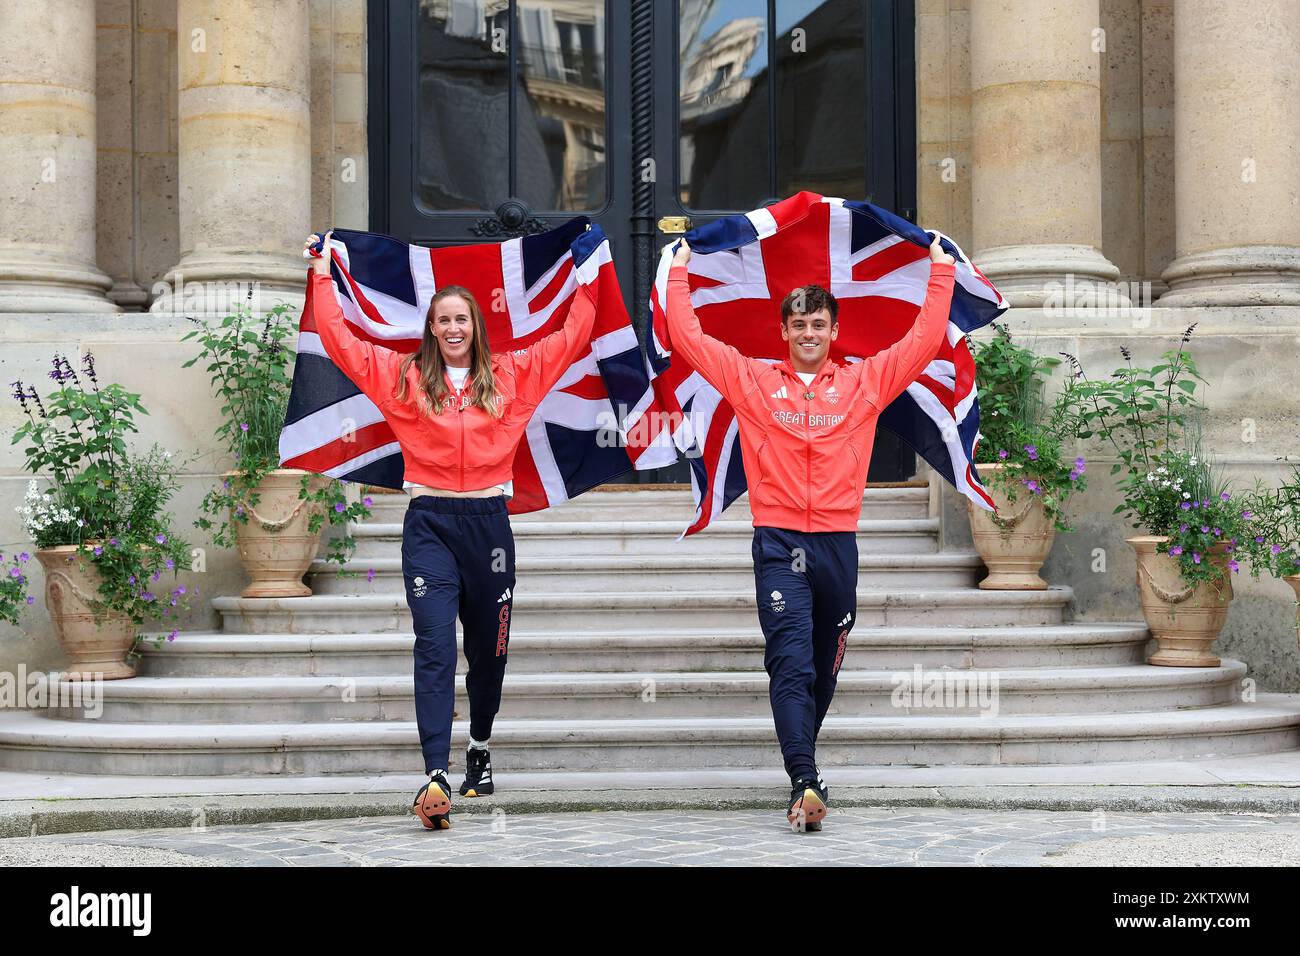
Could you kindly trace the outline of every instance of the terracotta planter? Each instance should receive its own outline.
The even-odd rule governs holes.
[[[1297,602],[1300,602],[1300,574],[1285,575],[1282,580],[1289,584],[1292,588],[1296,595]],[[1300,612],[1298,612],[1297,637],[1300,642]]]
[[[246,523],[235,522],[232,514],[241,563],[252,581],[240,594],[246,598],[269,598],[309,596],[313,591],[301,581],[318,550],[320,538],[326,523],[315,534],[308,531],[310,516],[323,510],[321,505],[299,499],[299,484],[304,471],[296,469],[275,469],[268,473],[257,487],[259,502],[255,509],[245,500],[243,506],[249,519]],[[325,487],[331,479],[312,473],[311,490]],[[233,478],[241,472],[226,472],[222,478]]]
[[[990,573],[979,585],[980,589],[1015,590],[1043,590],[1049,586],[1038,573],[1050,552],[1056,530],[1040,499],[1025,489],[1013,504],[1002,491],[991,486],[986,487],[996,506],[996,512],[989,512],[967,501],[974,546]],[[1010,466],[999,464],[978,464],[980,474],[998,473]]]
[[[1137,536],[1126,540],[1137,553],[1137,577],[1144,617],[1158,644],[1158,650],[1147,660],[1150,664],[1170,666],[1211,667],[1220,665],[1220,658],[1209,649],[1224,627],[1233,593],[1230,571],[1220,585],[1206,582],[1192,588],[1183,581],[1177,558],[1155,552],[1157,545],[1169,540],[1163,536]],[[1223,551],[1228,542],[1220,542],[1205,559],[1226,570],[1227,555]]]
[[[97,624],[90,604],[97,598],[102,579],[98,570],[73,544],[34,551],[45,573],[45,604],[53,622],[58,640],[70,660],[70,672],[62,676],[67,680],[118,679],[135,677],[135,668],[124,661],[133,644],[136,629],[129,617],[120,611],[108,611]]]

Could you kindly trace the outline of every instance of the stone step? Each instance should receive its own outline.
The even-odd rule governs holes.
[[[906,670],[913,666],[957,668],[1091,667],[1142,662],[1150,634],[1144,622],[1078,622],[1060,625],[988,627],[940,627],[856,626],[849,636],[845,666],[881,670]],[[280,633],[230,635],[223,632],[185,632],[172,642],[143,646],[142,675],[167,677],[386,676],[411,673],[414,636],[410,633],[302,634]],[[702,631],[690,627],[580,634],[565,630],[546,632],[518,626],[512,628],[509,650],[509,673],[750,670],[762,667],[764,640],[756,622],[748,626]],[[464,673],[464,653],[458,655],[458,669]]]
[[[1270,753],[1300,748],[1300,697],[1262,693],[1255,703],[1156,713],[1056,715],[828,717],[818,740],[818,760],[821,768],[873,765],[1019,765],[1074,764]],[[386,773],[419,770],[421,763],[415,724],[401,721],[352,721],[275,725],[241,724],[132,724],[54,719],[38,711],[0,711],[0,768],[48,772],[143,775]],[[499,773],[529,770],[683,770],[781,766],[770,716],[745,718],[590,720],[499,720],[493,730],[494,769]],[[453,730],[453,766],[457,766],[467,739],[467,724],[458,721]]]
[[[517,588],[513,604],[514,621],[539,630],[614,633],[624,628],[679,628],[685,626],[706,630],[743,625],[756,619],[753,587],[735,591],[616,591],[536,593]],[[1053,586],[1041,591],[987,591],[973,588],[873,591],[857,591],[858,624],[864,625],[942,626],[956,624],[987,626],[1061,624],[1074,592],[1069,587]],[[210,605],[221,615],[225,633],[334,633],[412,631],[412,622],[404,594],[345,595],[319,594],[300,598],[245,598],[230,595],[213,598]]]
[[[618,490],[594,489],[572,500],[542,511],[512,516],[512,523],[535,523],[553,520],[568,522],[667,520],[679,523],[679,532],[693,520],[695,509],[689,485],[669,487],[643,487]],[[928,516],[930,492],[927,484],[923,481],[915,485],[899,487],[868,487],[864,493],[862,513],[863,518],[919,518]],[[385,493],[372,491],[371,521],[400,523],[409,502],[407,493]],[[748,497],[745,493],[724,512],[724,518],[749,524],[752,519]]]
[[[609,554],[597,556],[516,557],[518,588],[536,592],[563,591],[581,587],[596,591],[630,591],[652,581],[667,589],[706,587],[732,591],[754,586],[753,562],[750,554],[730,556]],[[952,551],[929,554],[876,554],[859,552],[858,587],[870,590],[885,590],[901,587],[970,588],[987,574],[977,553]],[[341,577],[338,564],[322,560],[312,561],[310,584],[314,594],[405,594],[401,555],[349,561],[342,570],[356,573],[357,577]]]
[[[890,718],[945,714],[983,719],[999,715],[1047,715],[1169,711],[1231,704],[1240,698],[1238,687],[1248,668],[1240,662],[1228,661],[1218,668],[1169,668],[1135,665],[1098,668],[971,670],[841,671],[830,715]],[[372,677],[162,678],[141,677],[105,683],[90,712],[79,705],[50,709],[51,716],[63,719],[93,719],[113,723],[242,723],[283,724],[349,721],[415,721],[412,678],[408,675]],[[737,672],[506,674],[499,718],[525,720],[673,718],[760,717],[770,714],[767,674],[761,671]],[[469,715],[463,677],[457,679],[456,716]]]
[[[562,556],[595,556],[608,554],[685,556],[694,555],[717,555],[750,556],[754,529],[748,522],[720,521],[703,533],[679,541],[684,525],[671,521],[605,521],[594,523],[551,521],[512,524],[517,556],[539,558]],[[939,518],[861,520],[858,524],[859,551],[874,554],[905,554],[938,552]],[[354,558],[359,562],[399,555],[403,524],[369,521],[352,527],[356,548]]]

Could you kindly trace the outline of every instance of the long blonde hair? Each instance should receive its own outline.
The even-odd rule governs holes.
[[[442,287],[429,302],[420,348],[402,360],[396,397],[399,402],[407,401],[407,369],[415,362],[420,371],[419,382],[420,388],[428,400],[432,414],[441,414],[444,403],[450,394],[444,375],[446,364],[432,326],[436,304],[443,299],[457,295],[467,303],[472,321],[471,363],[470,367],[471,383],[470,394],[471,402],[495,417],[500,417],[501,413],[498,402],[485,321],[478,303],[468,289],[457,285]]]

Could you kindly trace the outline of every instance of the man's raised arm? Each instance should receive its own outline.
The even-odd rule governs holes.
[[[665,312],[672,351],[679,355],[734,406],[738,406],[755,384],[753,361],[731,346],[703,332],[691,302],[687,266],[690,256],[689,246],[682,240],[669,272],[665,306]]]
[[[955,279],[955,259],[941,250],[937,233],[930,249],[931,256],[930,275],[925,298],[914,324],[907,334],[889,347],[863,361],[863,393],[881,412],[923,372],[943,344],[949,322],[951,301]]]

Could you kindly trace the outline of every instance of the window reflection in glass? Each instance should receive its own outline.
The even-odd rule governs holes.
[[[770,189],[769,148],[770,139],[767,36],[767,0],[679,0],[679,199],[687,209],[749,209],[768,197]]]
[[[775,26],[768,22],[768,0],[679,0],[679,200],[687,210],[741,210],[803,190],[850,198],[866,195],[867,82],[861,0],[775,0]],[[776,87],[774,99],[768,69],[768,42],[774,43]],[[777,129],[770,129],[773,111]]]
[[[518,0],[518,61],[520,82],[516,131],[517,195],[536,209],[576,211],[598,209],[604,205],[606,192],[605,142],[605,25],[603,0]]]
[[[867,86],[861,0],[776,0],[777,35],[777,196],[788,196],[802,190],[851,199],[866,197]]]
[[[416,165],[416,199],[428,211],[491,211],[508,198],[523,198],[536,211],[593,211],[604,205],[606,192],[605,154],[604,1],[598,0],[419,0]],[[511,96],[510,71],[513,56],[518,81]]]

